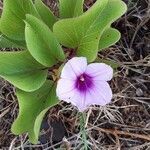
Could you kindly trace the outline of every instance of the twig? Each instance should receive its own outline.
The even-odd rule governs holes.
[[[129,133],[131,132],[122,131],[114,129],[106,129],[95,126],[92,126],[92,124],[87,124],[91,127],[94,127],[92,128],[105,133],[115,135],[113,136],[119,135],[123,135],[137,138],[145,140],[150,141],[150,136],[148,136],[143,134]]]

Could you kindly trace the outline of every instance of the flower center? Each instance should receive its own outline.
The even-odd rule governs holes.
[[[79,76],[78,75],[75,86],[80,92],[85,92],[93,86],[93,81],[91,76],[90,78],[90,76],[86,74],[83,74]]]

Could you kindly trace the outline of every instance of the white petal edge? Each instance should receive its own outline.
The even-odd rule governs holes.
[[[60,79],[58,82],[56,90],[57,98],[58,96],[59,100],[62,100],[68,103],[70,103],[78,108],[80,112],[82,112],[87,108],[85,104],[85,94],[81,93],[75,88],[74,87],[74,82],[70,81],[72,80]]]
[[[112,91],[108,83],[104,81],[97,81],[93,84],[96,85],[86,93],[86,99],[85,97],[86,101],[85,99],[86,105],[87,107],[91,105],[96,105],[105,106],[105,105],[110,103],[112,99],[113,96]]]
[[[87,66],[86,73],[92,77],[93,77],[93,80],[98,81],[110,81],[112,79],[113,75],[113,70],[109,65],[102,63],[94,63],[90,64]]]
[[[84,57],[75,57],[71,59],[64,65],[64,66],[61,73],[61,78],[67,79],[71,79],[75,80],[77,76],[78,76],[85,72],[85,71],[87,67],[87,59]]]
[[[74,90],[75,86],[74,85],[74,81],[73,80],[65,79],[59,79],[57,83],[56,92],[57,95],[60,100],[64,100],[62,98],[66,95],[68,94],[66,93],[70,93],[70,91]]]

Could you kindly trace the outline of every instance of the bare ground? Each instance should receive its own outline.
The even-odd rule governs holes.
[[[150,22],[149,18],[150,14],[150,1],[146,0],[125,0],[128,6],[128,12],[112,26],[114,26],[119,29],[122,34],[121,40],[114,46],[109,48],[104,52],[99,53],[99,58],[104,59],[112,59],[119,62],[120,66],[116,71],[113,79],[110,83],[114,93],[114,96],[111,104],[105,107],[91,107],[87,112],[86,128],[88,135],[87,141],[89,145],[89,149],[96,150],[150,150],[150,33]],[[78,150],[83,149],[79,131],[79,120],[77,116],[77,111],[70,105],[62,102],[57,106],[48,112],[42,126],[42,135],[40,139],[40,143],[37,145],[31,145],[28,140],[27,135],[15,136],[9,131],[12,123],[17,116],[18,110],[18,104],[14,93],[15,89],[7,82],[3,80],[0,80],[0,147],[2,150],[13,149],[28,149],[39,150],[37,149],[52,150],[57,148],[69,150],[71,149]],[[46,3],[57,13],[57,5],[54,0],[46,0]],[[86,0],[84,6],[86,10],[93,4],[94,0]]]

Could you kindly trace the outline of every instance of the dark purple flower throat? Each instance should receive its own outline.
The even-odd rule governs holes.
[[[85,92],[93,86],[93,81],[92,77],[91,77],[88,75],[84,73],[85,74],[80,74],[82,75],[78,76],[76,81],[75,86],[80,92]]]

